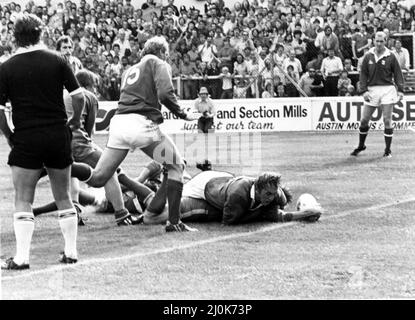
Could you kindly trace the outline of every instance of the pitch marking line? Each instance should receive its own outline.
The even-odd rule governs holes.
[[[186,249],[222,241],[230,240],[245,237],[289,227],[298,224],[295,222],[287,222],[289,223],[277,224],[264,227],[257,230],[232,234],[229,235],[216,237],[169,248],[158,249],[150,252],[141,252],[123,256],[104,258],[98,258],[86,260],[83,260],[75,264],[69,265],[62,265],[35,271],[13,276],[7,276],[2,278],[1,281],[13,280],[31,277],[35,275],[52,273],[69,269],[74,269],[81,266],[102,263],[115,262],[137,258],[173,252],[173,251]],[[319,220],[326,220],[339,218],[363,211],[371,211],[378,210],[397,205],[413,202],[415,201],[415,197],[378,205],[350,210],[347,210],[335,215],[325,216],[323,215]]]

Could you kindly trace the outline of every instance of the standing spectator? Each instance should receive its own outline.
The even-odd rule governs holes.
[[[355,156],[366,149],[365,141],[369,130],[369,121],[376,108],[381,108],[383,114],[385,146],[384,157],[391,157],[391,146],[393,134],[392,115],[394,105],[403,98],[403,92],[404,80],[401,69],[395,55],[391,53],[389,49],[385,47],[386,35],[384,32],[377,32],[375,36],[375,46],[366,54],[364,58],[360,75],[360,86],[365,103],[359,129],[359,145],[350,155]]]
[[[318,49],[319,49],[324,52],[322,53],[328,54],[328,50],[333,49],[336,55],[338,56],[340,55],[339,46],[339,40],[336,34],[334,34],[331,27],[327,25],[324,29],[324,34],[321,39],[321,42],[315,44]]]
[[[187,100],[190,99],[195,99],[197,92],[197,82],[191,79],[197,72],[196,67],[194,63],[190,61],[190,57],[186,52],[183,56],[183,60],[180,63],[180,71],[183,87],[183,93],[182,98]]]
[[[396,39],[395,43],[395,47],[392,51],[395,55],[402,70],[407,71],[410,69],[410,60],[409,51],[405,48],[402,47],[402,43],[400,39]]]
[[[224,40],[224,44],[223,46],[218,52],[217,56],[220,60],[221,61],[220,66],[223,67],[227,67],[232,74],[233,70],[233,63],[236,57],[236,50],[232,47],[230,46],[229,39],[227,36]]]
[[[209,80],[209,85],[208,87],[211,93],[212,99],[219,99],[220,95],[221,88],[221,81],[218,77],[221,72],[220,68],[219,67],[219,62],[215,57],[210,63],[208,66],[208,70],[207,73],[209,77],[211,77]]]
[[[350,86],[351,84],[351,80],[348,76],[348,72],[345,70],[343,70],[340,75],[337,85],[338,91],[339,96],[345,96],[348,91],[349,84]]]
[[[328,52],[328,57],[324,58],[322,63],[321,70],[324,79],[324,83],[325,91],[326,96],[337,96],[338,92],[337,85],[340,73],[343,69],[343,65],[341,59],[334,54],[334,50],[330,49]]]
[[[236,59],[236,60],[234,63],[234,75],[246,76],[248,73],[248,66],[243,55],[244,54],[238,53]]]
[[[61,255],[60,263],[77,263],[77,215],[69,194],[70,174],[70,166],[73,161],[71,151],[71,126],[74,130],[79,127],[84,98],[77,81],[71,69],[63,58],[43,48],[40,44],[42,21],[34,15],[25,13],[16,18],[14,32],[15,41],[19,49],[14,56],[0,66],[0,128],[12,148],[7,162],[11,167],[15,192],[14,230],[16,239],[16,255],[1,263],[1,269],[18,270],[29,268],[30,245],[34,228],[34,217],[32,209],[35,193],[36,184],[43,168],[47,170],[58,209],[59,224],[65,241],[64,251]],[[68,122],[63,101],[63,90],[64,86],[72,96],[74,112],[72,118]],[[4,111],[7,100],[11,101],[14,132],[8,127]]]
[[[352,36],[352,50],[353,58],[357,64],[357,60],[362,56],[363,56],[364,51],[366,48],[370,48],[372,44],[372,40],[371,39],[365,31],[366,27],[365,25],[362,25],[362,32],[360,32],[360,30],[358,26],[355,27]]]
[[[211,62],[213,58],[217,57],[217,49],[215,45],[213,44],[213,40],[211,36],[208,36],[205,42],[198,47],[198,52],[200,56],[202,61],[208,64]]]
[[[222,91],[220,99],[232,99],[233,97],[233,92],[232,75],[230,72],[228,67],[224,66],[220,75],[219,75],[222,80]]]
[[[129,50],[131,53],[131,49],[129,39],[129,35],[127,38],[127,34],[124,29],[120,29],[116,38],[113,43],[113,45],[118,44],[120,49],[120,58],[124,56],[126,52],[126,50]]]
[[[209,97],[209,93],[207,87],[201,87],[199,93],[199,98],[195,99],[194,111],[203,115],[198,119],[198,128],[199,132],[204,133],[209,133],[209,130],[213,130],[214,119],[215,113],[215,108],[213,102],[213,100]]]

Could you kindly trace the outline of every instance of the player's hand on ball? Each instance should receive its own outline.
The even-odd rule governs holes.
[[[185,119],[187,121],[191,121],[198,120],[201,116],[202,118],[202,114],[198,112],[190,112],[188,113],[187,114],[187,115]]]

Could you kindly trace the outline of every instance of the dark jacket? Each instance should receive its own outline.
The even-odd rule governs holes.
[[[243,177],[228,177],[212,178],[207,184],[205,188],[205,196],[206,200],[209,204],[223,212],[222,222],[225,224],[233,224],[244,223],[261,220],[273,221],[275,222],[279,221],[278,208],[282,209],[284,205],[280,204],[276,201],[266,206],[261,205],[259,202],[255,202],[251,209],[251,189],[254,184],[255,178]]]

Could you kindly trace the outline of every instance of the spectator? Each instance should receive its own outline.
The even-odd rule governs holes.
[[[282,83],[278,83],[276,87],[277,87],[277,91],[276,93],[277,97],[287,97],[287,94],[285,92],[285,88],[283,84]]]
[[[399,32],[406,32],[411,31],[411,32],[415,31],[415,22],[412,15],[411,11],[409,11],[405,10],[404,15],[404,16],[400,21],[400,25]]]
[[[339,79],[338,80],[337,87],[339,95],[340,96],[345,96],[348,91],[349,84],[350,86],[351,84],[351,80],[348,76],[348,72],[345,70],[343,70],[340,75]]]
[[[359,27],[355,27],[352,36],[352,57],[356,62],[357,64],[357,60],[363,55],[365,49],[368,48],[372,45],[372,41],[369,35],[367,34],[365,25],[362,25],[362,31],[361,33]]]
[[[288,97],[298,97],[299,95],[298,91],[295,85],[296,84],[297,84],[299,80],[298,75],[294,70],[294,69],[293,65],[288,65],[287,70],[287,72],[288,76],[292,79],[287,79],[285,86],[285,92]]]
[[[345,96],[354,96],[355,94],[355,88],[354,86],[350,84],[347,88],[347,92],[346,92]]]
[[[398,61],[400,66],[403,71],[408,71],[410,68],[410,60],[409,51],[405,48],[402,47],[402,43],[400,39],[396,39],[395,43],[395,47],[392,51],[395,55]]]
[[[323,84],[321,81],[319,84],[315,84],[316,76],[316,70],[313,68],[309,68],[308,72],[304,73],[301,77],[298,84],[301,89],[310,97],[317,96],[317,93],[318,89],[322,89],[323,88]]]
[[[276,95],[274,91],[272,82],[270,81],[266,81],[264,86],[265,88],[263,89],[265,89],[262,93],[261,97],[264,98],[272,98],[276,97]]]
[[[348,73],[353,72],[355,72],[357,70],[356,67],[353,66],[352,63],[351,59],[345,59],[344,62],[344,71],[345,69]]]
[[[285,72],[288,72],[288,66],[293,66],[294,72],[296,75],[296,79],[299,79],[299,77],[302,72],[302,66],[300,61],[296,58],[294,49],[289,52],[289,57],[284,60],[283,65],[282,67]]]
[[[207,64],[211,62],[213,58],[217,57],[217,49],[215,45],[213,44],[213,40],[211,36],[208,36],[205,42],[198,47],[198,52],[200,56],[202,61],[207,63]]]
[[[236,57],[236,49],[230,46],[229,39],[227,36],[223,41],[224,41],[223,47],[219,50],[217,56],[220,60],[221,61],[220,66],[223,67],[227,67],[232,74],[233,70],[233,63]]]
[[[220,75],[219,75],[222,80],[222,91],[220,99],[232,99],[233,97],[232,75],[229,70],[228,66],[224,66]]]
[[[330,49],[328,52],[328,57],[324,58],[322,63],[321,70],[325,83],[324,82],[325,92],[326,96],[337,96],[338,94],[337,84],[340,74],[343,69],[343,65],[341,59],[334,54],[334,50]]]
[[[199,97],[195,101],[194,107],[194,111],[202,114],[198,121],[198,131],[202,133],[208,133],[213,130],[215,112],[215,108],[213,102],[213,100],[209,97],[209,93],[207,87],[201,87],[199,93]]]
[[[246,76],[248,73],[248,66],[243,55],[240,53],[238,53],[236,59],[236,60],[234,63],[234,75]]]
[[[326,26],[324,29],[324,33],[320,35],[321,36],[317,38],[315,42],[315,46],[326,54],[328,53],[328,50],[333,49],[336,55],[340,55],[339,48],[339,40],[337,36],[332,32],[332,28],[330,26]]]
[[[182,80],[183,87],[183,91],[182,98],[187,100],[191,99],[195,99],[197,91],[196,81],[192,81],[191,79],[197,72],[196,68],[195,63],[191,62],[190,59],[189,54],[185,53],[183,56],[183,60],[181,61],[180,68],[180,72]]]
[[[219,99],[220,95],[221,88],[221,82],[219,78],[217,77],[221,72],[220,68],[219,67],[219,62],[215,57],[210,63],[208,66],[208,70],[207,73],[209,77],[211,77],[209,80],[209,87],[208,87],[211,93],[212,99]]]

